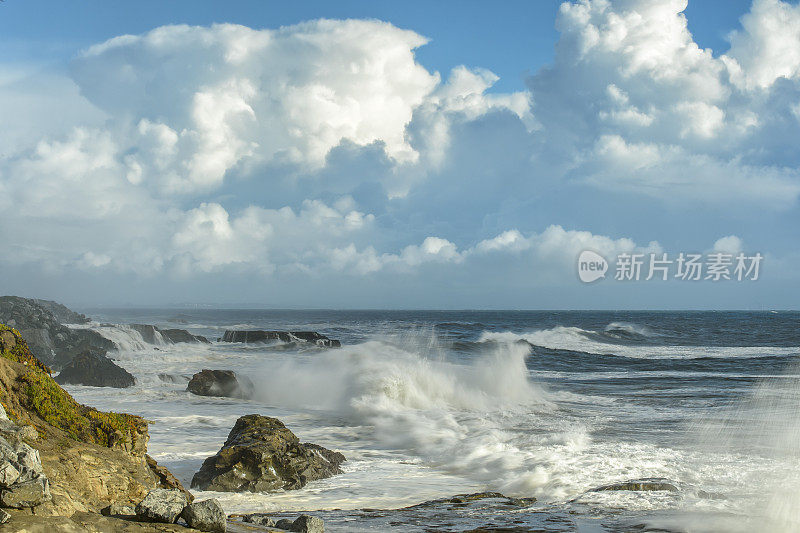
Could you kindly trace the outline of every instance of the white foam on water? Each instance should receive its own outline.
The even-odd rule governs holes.
[[[800,347],[744,346],[725,347],[713,346],[665,346],[627,345],[602,342],[589,338],[595,332],[576,327],[558,326],[553,328],[521,333],[507,332],[484,332],[480,338],[480,342],[504,342],[526,341],[532,345],[550,349],[564,350],[602,355],[614,355],[642,359],[685,359],[708,358],[747,358],[794,355],[800,354]]]

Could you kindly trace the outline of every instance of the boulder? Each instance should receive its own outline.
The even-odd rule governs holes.
[[[226,330],[221,340],[225,342],[258,343],[276,341],[287,342],[302,342],[314,344],[323,347],[341,347],[340,341],[328,338],[328,337],[313,331],[293,331],[295,332],[281,331],[249,330]]]
[[[0,490],[0,503],[5,507],[20,509],[35,507],[51,499],[48,480],[43,474],[35,478],[28,481],[20,482],[15,483],[6,489]]]
[[[288,529],[291,531],[301,533],[324,533],[324,525],[323,520],[318,517],[307,515],[300,515],[291,525]]]
[[[241,376],[230,370],[215,370],[203,369],[202,371],[193,375],[187,386],[187,391],[197,395],[206,396],[216,396],[246,399],[252,397],[254,390],[254,385],[248,378]]]
[[[5,511],[1,509],[0,510],[0,524],[4,524],[8,522],[10,520],[11,516],[10,514]]]
[[[66,365],[55,379],[57,383],[62,384],[85,385],[99,387],[127,388],[135,384],[134,376],[116,364],[104,355],[91,351],[86,351],[74,357],[72,361]]]
[[[224,445],[217,454],[206,459],[201,468],[193,477],[191,487],[206,490],[234,492],[262,492],[283,489],[300,489],[310,481],[327,478],[341,473],[340,464],[346,460],[343,455],[317,445],[303,443],[278,419],[253,414],[240,417],[232,429]]]
[[[175,523],[188,503],[187,499],[184,493],[176,489],[154,489],[149,492],[143,500],[136,505],[135,512],[138,519],[144,521],[166,523]]]
[[[280,519],[275,523],[275,527],[279,529],[287,530],[291,530],[293,526],[293,521],[292,521],[288,519]]]
[[[243,516],[242,518],[243,522],[250,523],[267,527],[275,527],[277,522],[267,514],[263,513],[252,513]]]
[[[225,533],[227,518],[223,509],[216,498],[201,501],[188,504],[183,510],[181,516],[186,522],[189,527],[202,531],[216,533]]]

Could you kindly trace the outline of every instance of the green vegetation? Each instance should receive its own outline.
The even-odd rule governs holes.
[[[16,379],[21,385],[16,398],[21,407],[36,414],[49,424],[62,430],[75,440],[103,445],[107,447],[134,450],[138,441],[146,432],[147,425],[143,418],[131,415],[100,411],[80,404],[76,401],[50,377],[50,369],[33,356],[18,331],[0,323],[0,355],[5,358],[23,364],[29,369]],[[9,415],[18,418],[13,410],[12,401],[8,396],[14,393],[1,387],[3,405]]]

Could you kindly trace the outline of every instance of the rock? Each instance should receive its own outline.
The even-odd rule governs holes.
[[[254,343],[274,341],[289,342],[305,342],[324,347],[341,347],[340,341],[331,339],[316,332],[310,331],[297,331],[293,332],[281,331],[247,330],[249,331],[230,330],[226,330],[221,340],[224,342],[231,342]]]
[[[210,344],[210,341],[204,336],[192,334],[185,330],[179,329],[164,329],[160,330],[162,337],[172,343],[201,343]]]
[[[300,515],[292,524],[289,530],[300,533],[324,533],[324,527],[323,520],[318,517],[307,515]]]
[[[206,459],[201,468],[193,477],[191,487],[206,490],[234,492],[261,492],[282,489],[299,489],[310,481],[327,478],[341,473],[339,465],[346,460],[343,455],[316,445],[300,443],[299,439],[277,419],[253,414],[240,417],[232,429],[224,445],[217,454]]]
[[[59,384],[85,385],[99,387],[125,388],[135,385],[135,379],[133,375],[117,365],[104,355],[91,351],[86,351],[74,357],[71,362],[65,365],[55,380]]]
[[[242,520],[247,523],[251,523],[267,527],[276,527],[276,521],[268,515],[264,513],[251,513],[243,516]]]
[[[25,338],[32,353],[46,365],[58,369],[70,361],[76,355],[82,351],[92,348],[102,353],[115,348],[115,344],[95,331],[86,329],[71,329],[64,326],[61,321],[72,323],[85,320],[85,318],[54,302],[29,299],[13,296],[2,296],[0,300],[0,323],[5,323],[19,330]]]
[[[610,484],[595,488],[588,492],[614,491],[663,491],[678,492],[679,488],[674,483],[669,480],[658,478],[647,478],[638,480],[631,480],[623,482]]]
[[[12,516],[5,511],[1,509],[0,509],[0,524],[4,524],[8,522],[11,517]]]
[[[136,516],[135,507],[130,504],[126,502],[115,502],[110,505],[100,510],[103,516]]]
[[[8,507],[20,509],[35,507],[51,499],[48,479],[42,475],[31,480],[15,484],[8,488],[0,491],[0,502],[4,507]]]
[[[254,385],[248,378],[236,375],[232,370],[215,370],[203,369],[202,371],[193,375],[187,386],[187,391],[203,396],[217,396],[246,399],[251,398],[254,391]]]
[[[225,533],[227,517],[217,499],[210,499],[188,504],[183,510],[181,516],[187,523],[189,527],[202,531],[216,533]]]
[[[9,462],[4,462],[0,467],[0,486],[5,487],[9,487],[15,483],[16,483],[20,476],[18,469]]]
[[[153,458],[148,455],[144,455],[147,465],[155,476],[157,485],[159,488],[170,489],[177,489],[184,493],[187,499],[190,503],[194,500],[194,496],[184,488],[182,484],[167,468],[160,465]]]
[[[205,337],[192,334],[185,330],[179,329],[168,329],[162,330],[156,326],[144,324],[131,324],[130,327],[140,333],[144,341],[151,344],[196,343],[210,343]]]
[[[50,311],[56,319],[62,324],[82,324],[89,323],[91,320],[83,314],[75,312],[63,305],[54,301],[38,299],[31,300],[36,304]]]
[[[280,519],[275,523],[275,527],[280,529],[289,530],[293,527],[293,523],[291,520],[287,519]]]
[[[150,491],[147,495],[135,508],[135,512],[138,519],[145,521],[167,523],[175,523],[188,503],[187,499],[184,493],[176,489],[155,489]]]

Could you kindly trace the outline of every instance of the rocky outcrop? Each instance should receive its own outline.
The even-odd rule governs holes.
[[[0,489],[0,506],[29,506],[41,500],[35,507],[35,516],[30,516],[30,511],[7,508],[16,529],[33,532],[68,531],[179,531],[179,526],[158,529],[100,516],[99,511],[115,503],[119,508],[139,502],[150,491],[162,482],[146,463],[145,455],[148,438],[147,425],[143,419],[131,415],[103,412],[79,404],[50,377],[48,368],[33,356],[18,331],[0,324],[0,400],[9,420],[0,420],[0,435],[14,452],[3,454],[17,459],[0,470],[0,475],[5,476],[4,489]]]
[[[310,481],[327,478],[341,473],[340,465],[346,458],[341,454],[313,444],[304,444],[279,420],[254,414],[240,417],[232,429],[224,445],[217,454],[206,459],[201,468],[193,477],[191,487],[206,490],[234,492],[263,492],[281,489],[299,489]]]
[[[165,467],[158,464],[157,461],[148,455],[145,455],[146,464],[151,471],[155,476],[157,485],[159,488],[170,489],[175,489],[181,491],[185,496],[188,502],[192,502],[194,500],[194,496],[188,491],[184,487],[180,481]]]
[[[85,385],[89,386],[123,388],[135,385],[135,379],[133,375],[117,365],[104,355],[90,351],[86,351],[75,356],[71,362],[66,365],[55,379],[57,383],[62,384]]]
[[[234,372],[230,370],[213,370],[205,369],[200,372],[193,375],[187,386],[187,391],[197,395],[206,396],[215,396],[248,399],[252,397],[254,390],[254,385],[249,379],[243,376],[239,376]]]
[[[32,301],[51,312],[59,323],[64,324],[86,324],[92,320],[83,314],[73,311],[61,304],[54,301],[38,299],[33,299]]]
[[[181,343],[210,343],[205,337],[198,335],[194,335],[185,330],[179,329],[161,329],[157,326],[145,324],[130,324],[130,327],[139,333],[145,342],[152,344],[160,344],[164,343],[168,344]]]
[[[33,355],[48,366],[59,369],[76,355],[88,349],[104,354],[115,347],[114,343],[93,330],[83,329],[71,329],[64,326],[53,311],[57,312],[59,316],[71,322],[80,316],[53,302],[11,296],[0,297],[0,322],[17,329],[24,337]]]
[[[281,331],[249,330],[226,330],[222,338],[223,342],[257,343],[264,342],[279,341],[287,343],[294,342],[304,342],[313,344],[323,347],[341,347],[340,341],[329,338],[319,333],[311,331],[293,331],[295,332]]]
[[[268,528],[277,528],[282,530],[300,533],[324,533],[324,523],[321,518],[309,515],[301,515],[293,521],[285,518],[281,519],[276,522],[269,514],[263,513],[253,513],[242,515],[231,515],[237,518],[241,518],[242,522],[249,524],[254,524]]]

